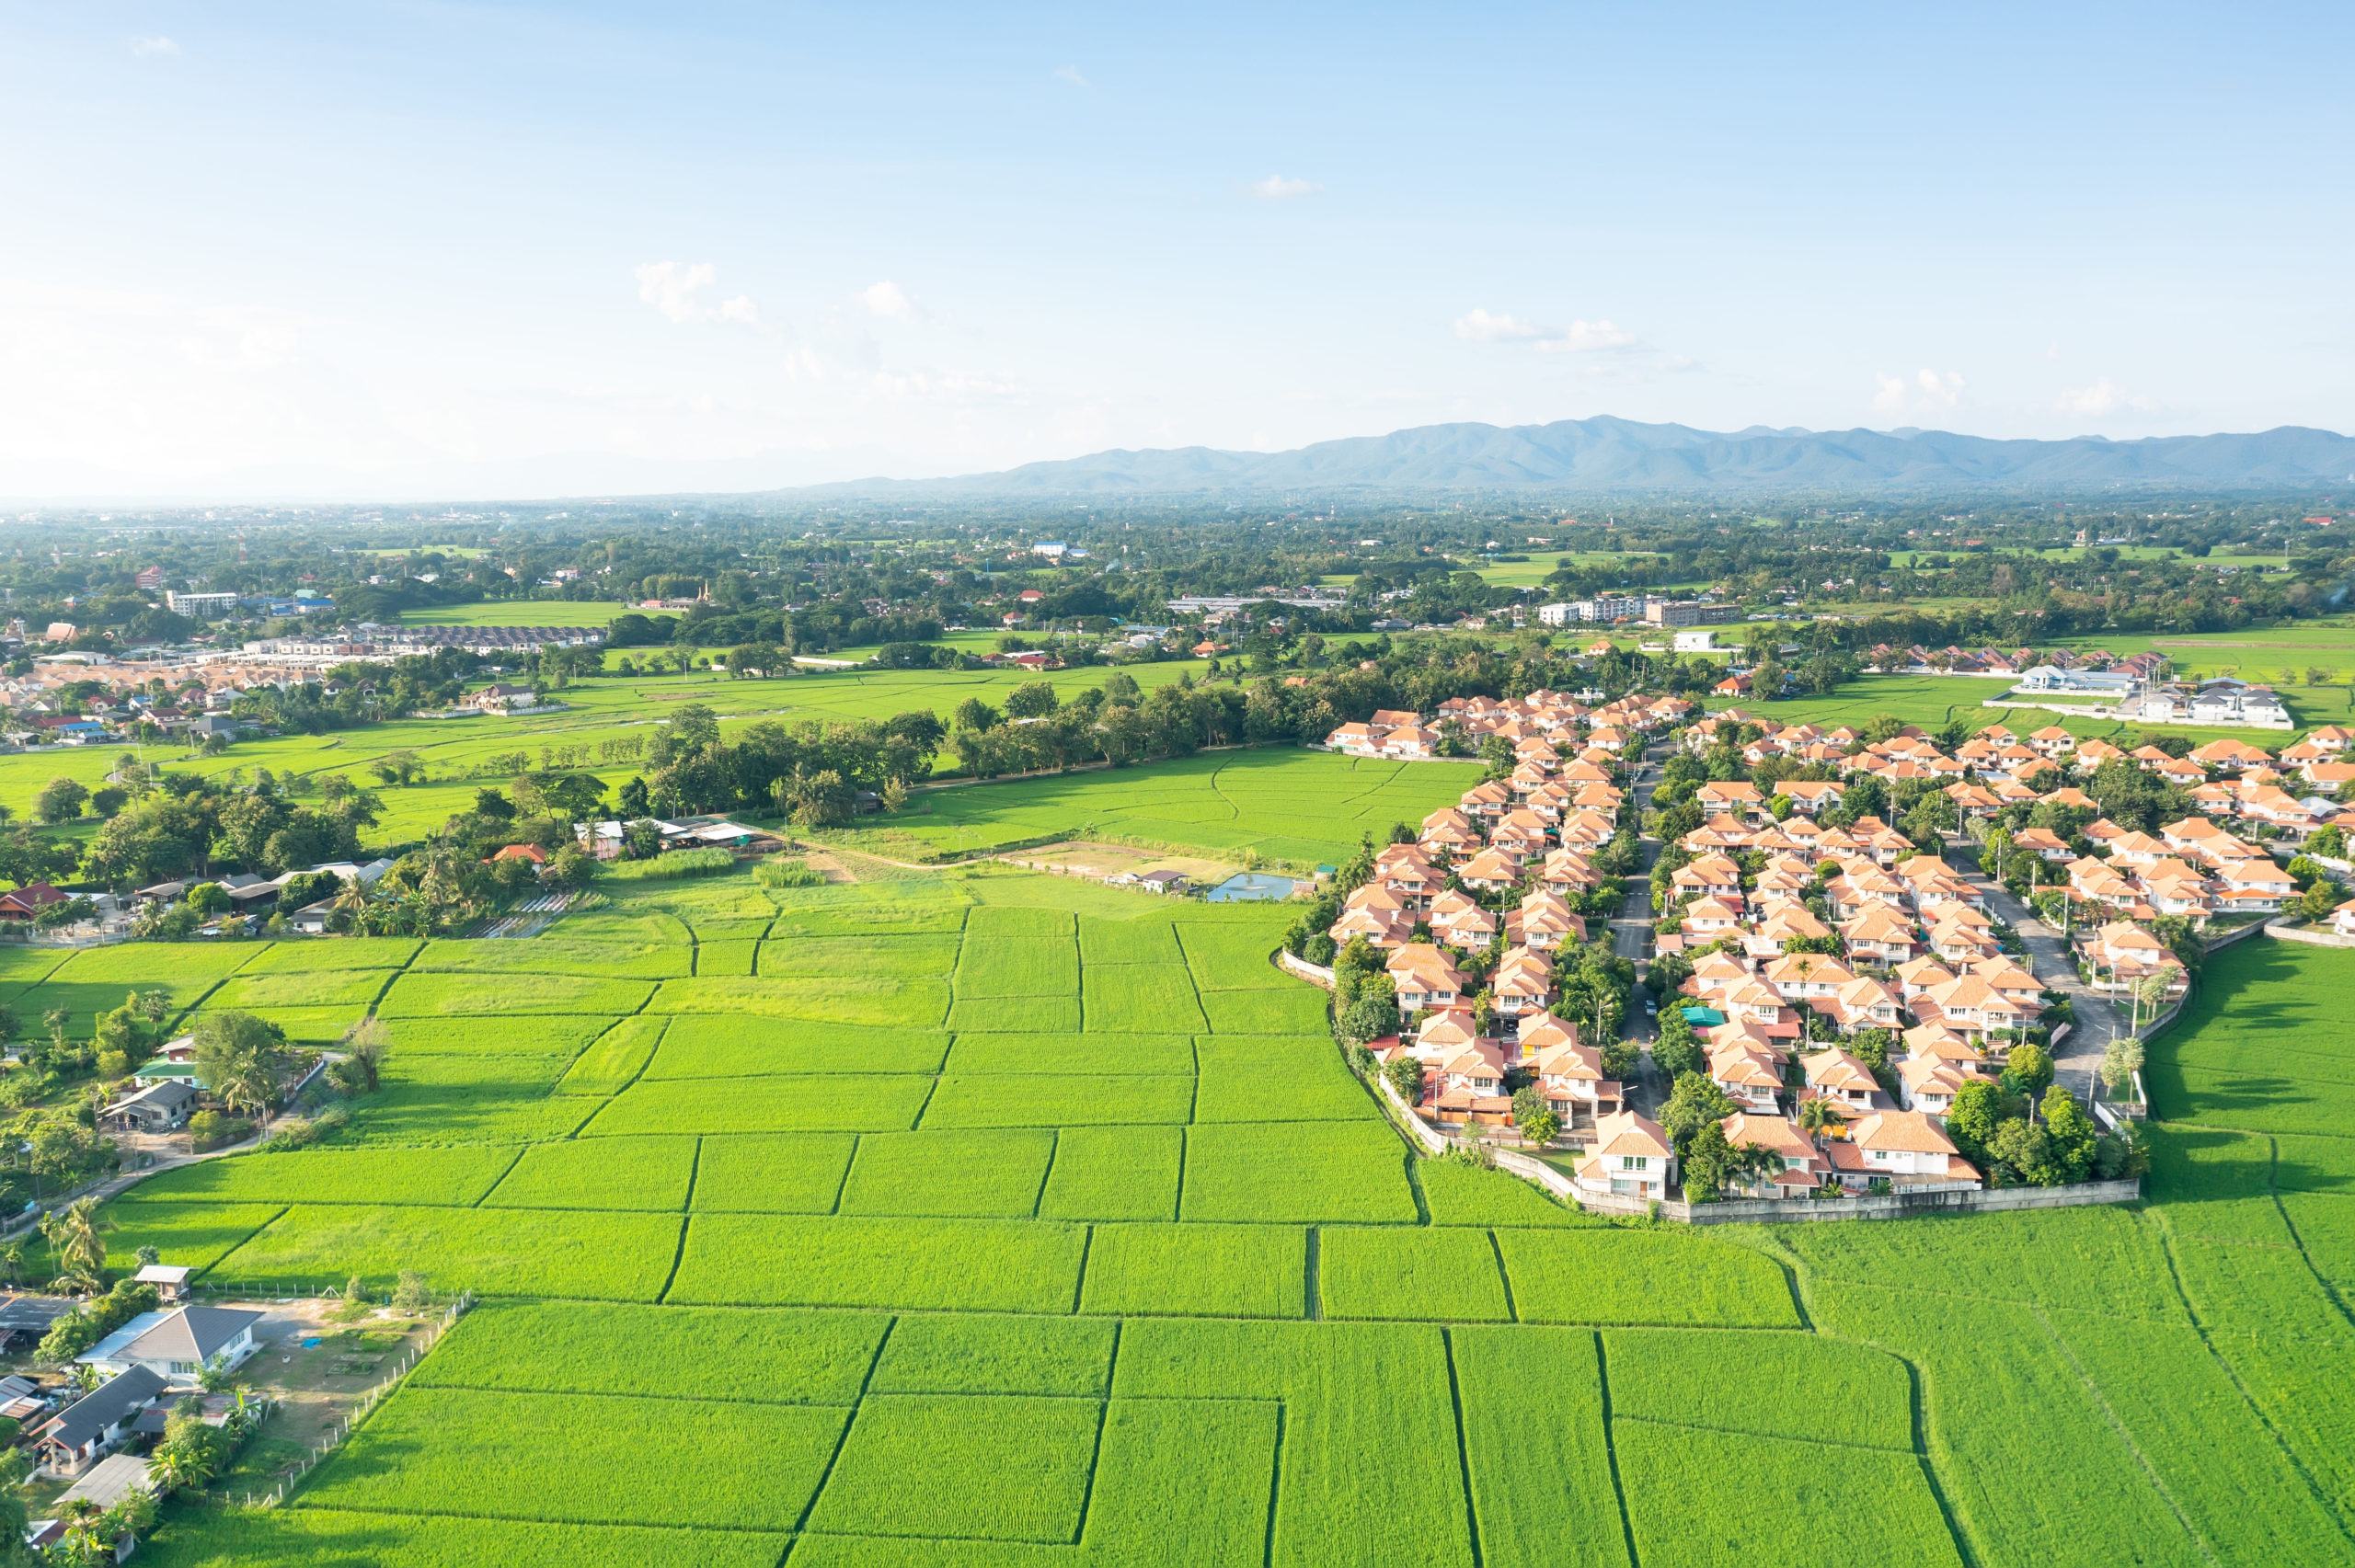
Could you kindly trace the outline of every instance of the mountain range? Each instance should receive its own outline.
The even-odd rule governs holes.
[[[1777,489],[1851,492],[1984,487],[2078,490],[2111,487],[2302,487],[2355,483],[2355,439],[2314,428],[2282,427],[2263,432],[2137,439],[1998,440],[1921,429],[1821,431],[1756,427],[1730,433],[1602,417],[1534,425],[1441,424],[1266,453],[1197,447],[1107,452],[992,473],[927,480],[869,480],[803,489],[809,493],[1137,496],[1361,490],[1690,491]]]

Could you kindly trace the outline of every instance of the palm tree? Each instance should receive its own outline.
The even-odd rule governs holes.
[[[1798,1119],[1802,1128],[1812,1134],[1829,1136],[1837,1134],[1844,1126],[1846,1117],[1837,1102],[1820,1094],[1804,1102],[1798,1107]]]

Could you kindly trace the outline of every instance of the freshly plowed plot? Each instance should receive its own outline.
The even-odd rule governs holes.
[[[208,1013],[247,1007],[306,1040],[331,1041],[377,997],[394,1042],[383,1080],[316,1148],[205,1162],[152,1176],[107,1204],[100,1232],[118,1278],[142,1249],[273,1297],[418,1273],[478,1303],[282,1508],[169,1507],[140,1551],[165,1568],[554,1568],[609,1561],[664,1568],[1522,1568],[1884,1561],[2031,1568],[2228,1568],[2355,1558],[2355,1416],[2345,1395],[2355,1262],[2355,1036],[2335,1000],[2355,956],[2257,941],[2219,954],[2146,1072],[2157,1106],[2144,1204],[1858,1224],[1690,1229],[1609,1224],[1505,1173],[1414,1155],[1332,1037],[1327,996],[1268,962],[1297,908],[1206,906],[984,865],[769,892],[746,875],[603,885],[604,902],[526,940],[134,944],[71,955],[0,948],[0,997],[26,1026],[63,1007],[74,1039],[136,987]],[[1041,818],[1339,863],[1359,838],[1450,802],[1476,772],[1261,752],[933,793],[936,811],[1031,803]],[[55,1272],[34,1239],[25,1276]]]

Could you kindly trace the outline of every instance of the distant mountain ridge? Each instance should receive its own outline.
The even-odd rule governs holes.
[[[929,480],[871,480],[810,488],[841,492],[945,492],[995,496],[1244,493],[1345,489],[1437,490],[1686,491],[1715,489],[1906,490],[1975,487],[2081,489],[2112,486],[2303,486],[2355,483],[2355,439],[2311,428],[2285,427],[2257,433],[2137,439],[1995,440],[1926,429],[1820,431],[1761,427],[1728,433],[1602,417],[1512,427],[1458,422],[1327,441],[1273,454],[1200,448],[1105,452],[993,473]]]

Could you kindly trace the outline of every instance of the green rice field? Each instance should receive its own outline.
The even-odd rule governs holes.
[[[994,867],[961,867],[821,887],[763,891],[743,876],[619,887],[608,907],[526,940],[115,948],[12,972],[18,1014],[114,1005],[127,984],[166,984],[182,1007],[377,1013],[393,1035],[385,1082],[318,1148],[205,1162],[147,1178],[105,1209],[111,1265],[150,1244],[224,1292],[273,1298],[414,1271],[477,1304],[281,1507],[169,1505],[141,1555],[168,1568],[511,1568],[580,1562],[1034,1568],[1802,1564],[1876,1559],[2002,1568],[2355,1562],[2355,1413],[2343,1386],[2355,1345],[2355,1017],[2333,1000],[2355,985],[2355,955],[2258,940],[2216,956],[2183,1019],[2152,1043],[2157,1159],[2143,1204],[1893,1222],[1694,1229],[1604,1223],[1505,1174],[1415,1156],[1331,1042],[1322,994],[1269,966],[1289,909],[1175,901]],[[1061,784],[989,786],[1043,821]],[[1183,787],[1209,798],[1239,784],[1206,761]]]

